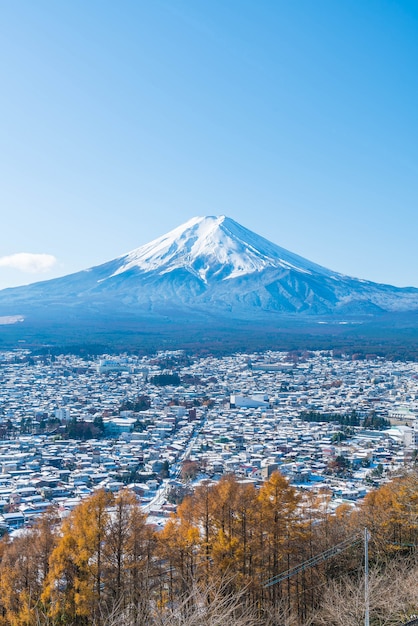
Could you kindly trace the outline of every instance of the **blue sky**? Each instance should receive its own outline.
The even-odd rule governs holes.
[[[1,209],[0,288],[51,278],[96,265],[132,250],[197,215],[226,215],[282,246],[331,269],[362,278],[404,286],[418,284],[418,2],[398,0],[122,0],[72,0],[68,2],[52,0],[3,0],[0,4],[0,203]]]

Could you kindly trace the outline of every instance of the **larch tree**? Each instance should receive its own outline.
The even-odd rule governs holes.
[[[49,559],[55,545],[57,528],[59,520],[56,510],[51,507],[35,524],[32,528],[26,530],[11,542],[3,539],[3,552],[0,565],[0,594],[4,623],[14,626],[30,626],[37,623],[39,614],[42,610],[40,600],[43,588],[49,572]]]
[[[80,504],[65,521],[62,527],[62,533],[57,545],[51,555],[49,573],[42,600],[49,603],[49,616],[69,621],[72,620],[74,624],[83,624],[86,618],[91,617],[100,623],[102,608],[102,597],[105,586],[105,573],[103,549],[108,536],[110,517],[109,510],[114,501],[113,495],[103,490],[99,490]]]
[[[260,529],[261,537],[259,544],[261,552],[258,556],[259,575],[262,582],[277,575],[283,571],[288,569],[295,563],[293,559],[295,548],[295,542],[300,539],[301,527],[298,515],[298,507],[300,498],[295,489],[281,473],[276,470],[261,487],[258,496],[258,502],[260,517]],[[275,585],[270,588],[270,598],[275,602],[279,593],[279,587]],[[288,582],[288,593],[290,588]]]

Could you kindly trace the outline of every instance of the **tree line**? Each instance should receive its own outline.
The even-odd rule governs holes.
[[[303,421],[310,422],[336,423],[345,426],[350,426],[357,427],[361,426],[375,430],[382,430],[390,428],[391,424],[389,420],[376,414],[373,410],[367,416],[360,416],[357,411],[354,410],[348,413],[326,413],[311,410],[309,411],[302,411],[299,416]]]
[[[370,569],[374,586],[371,625],[401,623],[418,610],[418,568],[416,556],[418,537],[418,475],[415,471],[370,492],[357,509],[344,505],[332,512],[330,494],[299,492],[277,471],[259,487],[226,474],[218,483],[204,482],[178,506],[161,530],[149,525],[133,491],[124,490],[115,495],[101,489],[83,501],[61,522],[55,507],[12,541],[6,536],[0,541],[0,626],[70,625],[75,626],[161,626],[165,625],[282,626],[356,625],[361,623],[361,576],[363,560],[361,537],[366,526],[370,533]],[[268,587],[269,580],[350,538],[353,542],[349,550]]]

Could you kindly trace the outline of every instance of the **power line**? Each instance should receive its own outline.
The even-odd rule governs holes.
[[[336,555],[363,541],[362,536],[354,535],[342,542],[311,558],[300,564],[268,580],[264,584],[265,588],[275,585],[307,569]]]

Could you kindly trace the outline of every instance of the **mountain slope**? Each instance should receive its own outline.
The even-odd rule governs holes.
[[[27,286],[0,291],[0,316],[23,316],[26,324],[41,319],[53,324],[58,318],[61,324],[76,322],[82,324],[85,319],[106,320],[106,324],[118,324],[121,319],[144,323],[172,322],[178,324],[196,321],[206,325],[233,324],[233,320],[267,321],[278,323],[283,315],[296,317],[300,320],[314,316],[352,317],[377,315],[388,313],[418,311],[418,288],[403,289],[348,277],[331,271],[290,252],[248,230],[229,218],[223,216],[194,218],[163,236],[129,253],[102,265],[64,277]]]
[[[194,218],[178,228],[123,257],[124,262],[114,275],[121,274],[130,269],[135,268],[148,272],[155,270],[164,273],[180,268],[185,268],[196,275],[205,282],[215,279],[232,278],[261,271],[269,267],[293,269],[308,273],[315,272],[330,273],[329,271],[294,254],[270,242],[264,238],[243,227],[231,219],[224,216],[218,217]]]

